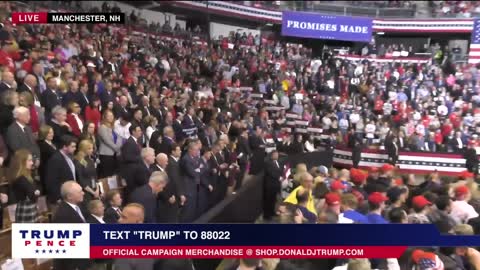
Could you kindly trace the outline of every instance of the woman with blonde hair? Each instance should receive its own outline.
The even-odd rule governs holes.
[[[149,142],[152,135],[157,129],[158,121],[154,116],[150,115],[145,117],[144,117],[143,121],[146,128],[146,130],[145,134],[147,138],[147,147],[149,147]]]
[[[90,140],[83,140],[79,143],[77,152],[75,158],[76,167],[78,170],[78,182],[82,187],[85,193],[84,202],[86,206],[90,200],[95,199],[100,199],[99,192],[97,185],[97,175],[94,161],[91,158],[94,149],[93,144]]]
[[[37,189],[32,176],[33,158],[31,153],[25,149],[16,151],[10,165],[8,173],[8,177],[13,194],[16,199],[17,203],[15,214],[15,223],[33,223],[37,222],[38,215],[36,201],[41,192]]]
[[[42,125],[39,130],[38,140],[37,143],[39,147],[40,151],[40,161],[39,170],[40,180],[42,184],[42,190],[46,192],[46,173],[47,163],[51,156],[55,153],[57,149],[53,142],[54,132],[51,126],[46,125]]]
[[[113,128],[115,119],[112,111],[106,110],[103,114],[102,120],[101,124],[98,129],[99,143],[99,157],[100,161],[99,176],[100,178],[107,177],[114,175],[116,170],[116,158],[120,153],[122,141],[119,135],[115,132]]]

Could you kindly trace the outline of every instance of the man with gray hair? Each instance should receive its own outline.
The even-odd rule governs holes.
[[[6,134],[6,142],[11,152],[15,152],[21,149],[25,149],[29,150],[32,154],[34,158],[38,160],[40,157],[40,151],[38,146],[35,141],[31,128],[29,127],[30,117],[30,113],[29,109],[25,107],[20,106],[13,109],[13,114],[15,121],[8,128]]]
[[[15,91],[16,87],[16,83],[14,78],[14,74],[13,73],[9,71],[5,71],[2,75],[2,80],[0,83],[0,94],[2,94],[7,91],[10,90],[11,90]]]
[[[145,223],[156,223],[157,221],[156,217],[157,209],[157,194],[162,191],[165,187],[168,181],[168,177],[166,173],[157,171],[152,174],[149,179],[148,183],[135,189],[130,195],[129,199],[129,203],[137,203],[143,206],[145,210]]]
[[[62,184],[60,191],[62,199],[56,210],[52,219],[52,223],[86,223],[85,217],[80,209],[79,205],[83,202],[84,197],[84,193],[82,188],[77,182],[73,181],[67,181]],[[62,259],[57,259],[53,261],[54,269],[88,269],[90,265],[89,260],[83,259],[68,260]]]
[[[28,92],[31,93],[34,99],[34,104],[37,106],[41,106],[39,97],[38,96],[36,88],[37,86],[37,79],[34,75],[30,74],[29,74],[25,76],[25,77],[22,84],[18,87],[17,91],[20,93],[24,92]]]

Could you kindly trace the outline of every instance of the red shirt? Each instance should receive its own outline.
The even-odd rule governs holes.
[[[449,125],[445,124],[444,124],[441,129],[441,132],[442,136],[449,136],[449,135],[453,129],[452,125],[448,124]]]
[[[436,133],[434,139],[436,144],[442,144],[443,142],[443,137],[442,133]]]
[[[100,111],[96,108],[93,109],[89,106],[88,105],[85,109],[85,121],[89,121],[94,123],[95,125],[95,126],[96,131],[98,127],[101,120],[101,115]]]
[[[4,51],[0,50],[0,66],[4,66],[8,67],[11,72],[15,74],[15,64],[12,57],[7,53]]]

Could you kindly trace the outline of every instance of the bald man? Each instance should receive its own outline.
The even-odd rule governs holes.
[[[141,204],[135,203],[130,203],[123,208],[121,216],[119,220],[119,224],[139,224],[144,223],[145,213],[145,209]],[[155,259],[148,259],[144,258],[140,259],[131,259],[121,258],[114,260],[114,269],[119,270],[136,270],[140,269],[145,270],[153,270]]]
[[[144,207],[140,204],[136,203],[130,203],[123,208],[122,212],[118,221],[121,224],[139,224],[144,222],[145,215],[144,211]]]
[[[3,94],[5,91],[10,90],[15,90],[16,87],[13,73],[8,71],[4,71],[2,75],[2,80],[0,83],[0,94]]]

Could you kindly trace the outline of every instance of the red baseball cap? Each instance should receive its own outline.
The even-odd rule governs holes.
[[[428,205],[432,205],[433,204],[422,195],[419,195],[412,198],[412,204],[417,207],[420,208],[422,208]]]
[[[470,192],[469,191],[468,187],[467,187],[463,185],[461,186],[459,186],[455,188],[455,195],[458,196],[466,195]]]
[[[466,170],[462,172],[461,172],[459,177],[465,179],[474,177],[474,174]]]
[[[346,186],[341,182],[343,181],[338,180],[331,182],[330,190],[333,191],[341,190],[345,189]]]
[[[395,169],[395,166],[394,166],[390,164],[384,164],[383,166],[382,164],[381,170],[384,172],[391,171]]]
[[[325,196],[326,203],[331,206],[332,205],[336,205],[340,204],[341,197],[340,196],[338,193],[330,192],[331,193],[327,193]]]
[[[368,197],[368,201],[375,204],[379,204],[388,200],[388,197],[379,192],[372,192]]]

